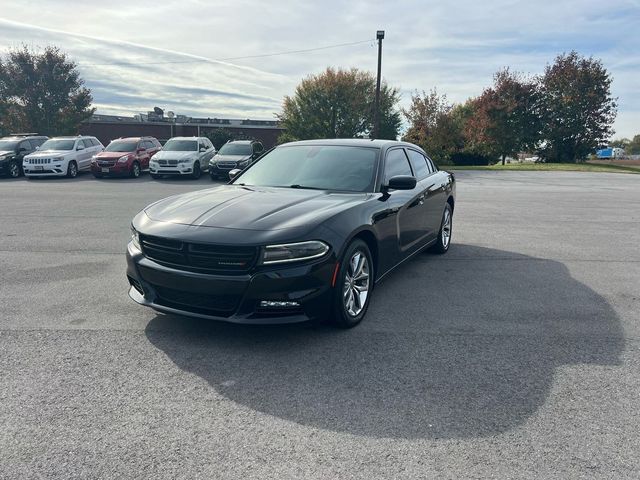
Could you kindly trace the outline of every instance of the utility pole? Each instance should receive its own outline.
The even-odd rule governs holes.
[[[385,35],[385,30],[378,30],[376,36],[378,43],[378,52],[377,75],[375,98],[374,113],[374,123],[372,137],[373,139],[377,138],[379,133],[380,115],[380,98],[381,76],[382,45],[382,41]]]

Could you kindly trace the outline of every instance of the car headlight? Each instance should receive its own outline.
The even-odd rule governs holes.
[[[139,236],[138,232],[132,227],[131,228],[131,240],[133,244],[136,248],[140,250],[141,249],[140,245]]]
[[[124,155],[118,159],[118,163],[126,163],[128,161],[129,157],[129,155]]]
[[[283,263],[307,260],[319,258],[327,254],[330,248],[327,244],[321,241],[310,241],[286,244],[274,245],[265,246],[261,263],[266,265],[271,264]]]

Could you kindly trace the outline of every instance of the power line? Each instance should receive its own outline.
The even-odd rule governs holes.
[[[307,49],[285,51],[261,54],[213,59],[206,58],[187,60],[164,61],[142,62],[134,62],[130,61],[124,62],[86,63],[77,63],[80,67],[84,66],[129,65],[145,65],[168,64],[199,63],[221,62],[248,59],[269,57],[312,52],[330,49],[369,43],[373,44],[375,40],[368,40],[364,40],[346,43],[337,44]]]

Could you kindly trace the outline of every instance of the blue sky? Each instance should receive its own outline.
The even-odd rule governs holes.
[[[613,94],[619,98],[619,114],[615,125],[616,135],[629,137],[640,132],[640,15],[640,0],[584,0],[526,1],[504,0],[440,2],[430,1],[401,1],[380,3],[360,1],[291,2],[183,0],[179,2],[112,0],[108,2],[65,2],[46,0],[4,0],[0,18],[0,50],[5,51],[25,43],[37,49],[51,44],[59,46],[77,61],[100,113],[127,114],[145,112],[157,105],[182,114],[216,117],[272,119],[279,110],[283,96],[291,93],[301,78],[330,66],[376,70],[376,49],[373,41],[351,46],[293,55],[222,61],[218,59],[316,47],[372,39],[377,29],[386,29],[383,60],[383,77],[402,91],[402,106],[408,105],[412,91],[436,88],[456,103],[477,95],[492,82],[493,73],[505,65],[525,73],[538,74],[560,53],[574,49],[586,56],[599,57],[614,78]]]

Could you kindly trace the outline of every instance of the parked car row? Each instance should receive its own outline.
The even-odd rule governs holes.
[[[205,172],[209,173],[212,179],[229,179],[229,172],[235,169],[243,170],[263,153],[263,145],[257,141],[245,140],[228,142],[218,151],[207,137],[173,137],[162,146],[156,138],[150,136],[113,139],[106,147],[94,136],[67,136],[50,138],[31,133],[19,133],[0,139],[0,175],[16,178],[23,174],[28,178],[59,176],[76,177],[80,171],[89,171],[97,178],[116,176],[138,177],[144,172],[148,172],[155,179],[168,175],[181,175],[197,179]]]

